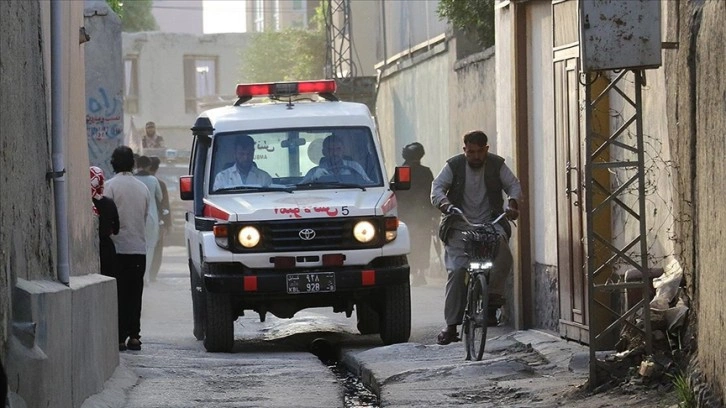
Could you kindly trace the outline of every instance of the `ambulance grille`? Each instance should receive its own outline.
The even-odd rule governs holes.
[[[313,219],[266,222],[264,226],[266,246],[270,249],[281,252],[286,251],[302,251],[333,250],[380,247],[382,244],[383,218],[341,218],[339,219]],[[355,224],[364,219],[371,222],[377,229],[379,239],[375,239],[372,243],[362,244],[354,240],[352,231]],[[311,231],[315,231],[312,237]]]

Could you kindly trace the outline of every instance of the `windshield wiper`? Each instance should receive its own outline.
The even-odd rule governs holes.
[[[358,188],[363,191],[367,191],[365,187],[359,184],[353,183],[345,183],[334,181],[327,181],[323,182],[319,181],[315,181],[306,183],[297,184],[297,189],[305,190],[310,189],[321,187],[330,187],[353,188]]]
[[[266,192],[281,191],[289,193],[293,193],[294,191],[291,187],[275,186],[236,186],[232,187],[221,188],[214,191],[214,193],[229,192],[233,191],[236,192],[244,192],[248,191],[261,192]]]

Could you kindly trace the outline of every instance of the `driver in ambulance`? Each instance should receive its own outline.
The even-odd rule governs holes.
[[[272,182],[272,177],[266,171],[259,169],[253,160],[255,151],[255,143],[252,137],[248,135],[240,135],[235,140],[235,163],[228,168],[223,170],[216,175],[213,185],[213,190],[238,187],[251,186],[269,186]]]

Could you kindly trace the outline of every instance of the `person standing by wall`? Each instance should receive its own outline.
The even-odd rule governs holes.
[[[112,154],[111,163],[116,175],[106,183],[104,194],[115,202],[118,209],[120,225],[119,234],[112,236],[117,253],[118,264],[117,285],[119,312],[119,350],[141,350],[140,322],[146,260],[146,223],[152,199],[149,189],[133,175],[134,159],[132,150],[127,146],[118,146]]]
[[[465,133],[463,153],[449,159],[432,183],[431,194],[431,203],[444,214],[452,214],[460,210],[471,223],[481,223],[491,221],[506,210],[508,219],[517,220],[519,213],[519,204],[522,194],[520,183],[501,157],[488,152],[488,138],[484,132],[476,130]],[[445,296],[445,314],[446,327],[438,334],[437,343],[443,345],[459,340],[456,328],[462,321],[466,298],[465,278],[469,261],[465,251],[463,232],[469,228],[461,217],[445,217],[442,221],[447,220],[443,230],[447,231],[440,237],[445,245],[445,261],[448,274]],[[490,284],[490,293],[502,295],[504,291],[504,283],[511,270],[513,261],[508,242],[512,230],[508,220],[502,219],[495,227],[499,232],[501,240],[491,273]],[[503,195],[504,191],[508,197],[506,209]]]
[[[94,212],[99,218],[99,251],[101,274],[115,278],[117,277],[117,268],[116,249],[111,236],[119,233],[119,216],[117,208],[113,200],[103,195],[104,191],[104,183],[105,177],[102,169],[91,165],[90,170],[92,200],[94,207]]]
[[[145,126],[145,133],[142,139],[142,148],[165,148],[164,138],[156,132],[156,126],[154,121],[148,121]]]
[[[156,281],[162,260],[163,250],[165,237],[170,231],[172,221],[171,216],[168,191],[166,184],[163,180],[156,176],[161,161],[158,156],[150,157],[151,163],[148,172],[156,178],[160,186],[162,194],[162,200],[158,208],[159,224],[159,229],[158,240],[156,244],[153,259],[149,273],[149,280],[152,282]]]
[[[415,142],[405,146],[402,150],[403,165],[411,168],[411,189],[396,191],[396,196],[400,210],[399,217],[409,228],[411,243],[411,254],[409,258],[411,269],[411,284],[416,287],[427,284],[426,277],[430,265],[432,237],[438,215],[438,211],[431,204],[429,196],[433,175],[430,168],[422,165],[421,160],[426,153],[421,143]]]
[[[146,247],[147,245],[145,275],[147,279],[151,279],[151,272],[152,266],[155,261],[156,249],[159,239],[159,226],[160,222],[159,215],[159,209],[162,205],[163,195],[158,179],[150,173],[151,159],[146,156],[141,156],[136,160],[137,170],[135,176],[146,185],[152,197],[148,217],[146,224]]]

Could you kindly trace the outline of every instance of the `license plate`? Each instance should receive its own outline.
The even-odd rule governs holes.
[[[287,287],[287,293],[294,294],[328,292],[333,292],[336,290],[335,285],[335,274],[332,272],[320,272],[316,273],[311,273],[289,274],[286,275]]]

